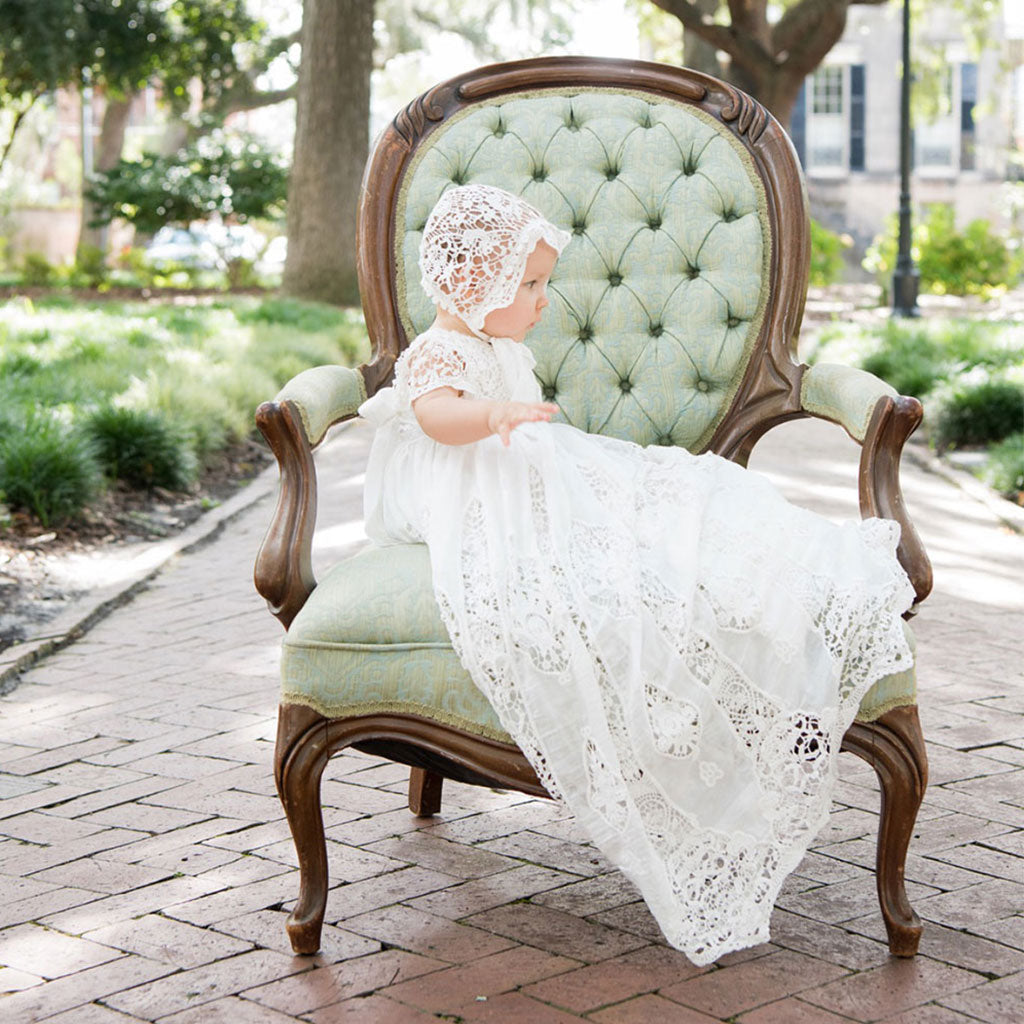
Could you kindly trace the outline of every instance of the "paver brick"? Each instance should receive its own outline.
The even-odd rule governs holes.
[[[149,1021],[188,1008],[195,1007],[227,995],[231,995],[274,978],[280,978],[309,970],[308,962],[301,958],[290,958],[269,950],[255,950],[182,971],[119,992],[104,1000],[109,1005]]]
[[[275,1009],[296,1015],[302,1014],[358,996],[371,993],[386,986],[448,966],[442,962],[416,954],[397,950],[388,950],[346,961],[339,965],[315,967],[302,974],[277,980],[261,986],[247,989],[244,994],[248,998]]]
[[[180,968],[189,968],[251,950],[254,944],[238,938],[199,928],[156,914],[148,914],[131,920],[103,927],[87,932],[84,937],[125,952],[133,953]]]
[[[711,1024],[719,1019],[660,997],[647,994],[591,1014],[587,1019],[606,1024],[648,1024],[655,1021],[659,1024]]]
[[[859,1021],[875,1021],[899,1014],[977,985],[983,980],[981,975],[936,962],[919,955],[912,959],[893,958],[876,968],[846,977],[826,985],[808,990],[800,997],[806,1001]]]
[[[554,909],[530,903],[522,903],[503,906],[467,918],[465,922],[552,953],[588,962],[602,961],[647,944],[645,940],[635,935],[595,922],[587,921]]]
[[[383,990],[389,998],[435,1013],[448,1013],[455,1007],[480,996],[489,997],[527,985],[533,981],[553,975],[561,975],[577,966],[578,962],[524,946],[518,946],[477,959],[469,963],[434,972],[416,979],[392,985]]]
[[[398,904],[338,922],[346,929],[379,940],[397,948],[410,950],[432,958],[460,964],[507,949],[513,944],[507,939],[486,931],[403,905]]]
[[[661,996],[724,1019],[790,994],[817,987],[847,974],[845,968],[799,953],[783,950],[739,964],[723,967],[661,990]]]

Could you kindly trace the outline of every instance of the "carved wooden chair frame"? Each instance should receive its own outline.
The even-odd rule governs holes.
[[[482,68],[440,84],[409,105],[384,132],[366,169],[359,215],[359,276],[367,327],[373,345],[371,362],[359,367],[368,396],[390,381],[395,361],[409,341],[398,312],[394,253],[396,201],[402,178],[421,139],[464,106],[519,90],[590,86],[638,89],[698,107],[732,130],[747,149],[764,182],[773,232],[770,275],[772,297],[743,382],[707,448],[744,465],[757,440],[775,424],[810,415],[800,404],[801,379],[807,368],[796,361],[796,345],[807,290],[809,255],[806,196],[791,143],[778,123],[753,99],[729,85],[687,69],[638,62],[574,57],[538,59]],[[321,775],[331,755],[348,746],[411,766],[408,807],[417,816],[439,812],[444,778],[547,796],[525,756],[517,747],[410,714],[378,714],[331,720],[304,706],[281,704],[276,750],[276,781],[298,852],[301,874],[300,895],[287,927],[296,953],[317,951],[327,898],[327,861],[319,792]],[[915,955],[922,927],[906,896],[903,873],[908,844],[927,780],[927,760],[915,705],[888,710],[874,721],[853,724],[842,744],[874,767],[882,788],[876,869],[878,894],[893,954]],[[277,509],[256,563],[256,586],[286,629],[316,585],[310,559],[317,500],[312,448],[299,409],[285,400],[261,405],[256,419],[281,464],[281,488]],[[931,589],[930,564],[902,501],[898,465],[903,444],[920,422],[922,410],[916,398],[879,398],[862,442],[858,488],[862,515],[895,518],[903,527],[899,555],[921,601]],[[774,241],[782,224],[787,224],[784,250]]]

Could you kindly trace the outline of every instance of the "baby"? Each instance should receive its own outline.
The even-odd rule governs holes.
[[[441,387],[418,397],[411,405],[424,434],[439,442],[454,445],[467,444],[496,433],[508,447],[511,430],[525,422],[549,421],[559,408],[552,403],[499,400],[470,400],[452,387]],[[542,312],[548,305],[547,286],[559,252],[541,239],[527,258],[522,278],[509,305],[491,311],[484,317],[481,334],[489,338],[507,338],[521,344],[527,332],[539,322]],[[479,336],[456,314],[437,304],[432,328]],[[453,283],[459,283],[459,276],[453,276]]]
[[[681,448],[645,447],[550,421],[557,407],[542,401],[533,356],[522,340],[543,314],[554,263],[571,238],[522,199],[496,188],[473,184],[446,190],[427,221],[420,249],[421,282],[437,313],[396,364],[393,387],[382,389],[359,409],[377,428],[366,472],[366,530],[377,544],[426,543],[438,609],[460,660],[551,794],[563,800],[592,842],[636,884],[669,941],[699,964],[768,938],[768,920],[779,889],[828,815],[841,740],[869,686],[911,662],[900,617],[914,594],[895,556],[897,524],[876,520],[838,525],[788,504],[765,479],[713,454],[695,456]],[[572,302],[572,281],[562,280],[559,301]]]

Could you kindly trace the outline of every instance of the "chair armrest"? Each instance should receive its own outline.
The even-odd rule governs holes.
[[[904,503],[899,476],[900,460],[905,442],[920,423],[923,413],[921,403],[915,398],[899,395],[892,387],[866,371],[833,364],[818,364],[805,370],[801,386],[801,408],[808,414],[838,423],[861,445],[858,485],[860,511],[863,517],[889,518],[899,522],[901,529],[898,557],[916,591],[915,606],[925,599],[932,587],[932,572],[930,562]]]
[[[331,365],[312,368],[300,373],[289,381],[272,401],[278,404],[289,402],[294,405],[302,423],[310,447],[314,448],[321,442],[329,427],[335,423],[354,416],[358,408],[368,397],[363,373],[357,369]]]
[[[261,404],[256,413],[256,423],[277,458],[281,479],[276,509],[256,559],[254,578],[256,589],[265,598],[271,611],[287,628],[316,586],[311,554],[317,507],[317,482],[312,450],[323,438],[330,425],[353,417],[367,394],[362,370],[333,366],[323,366],[304,371],[287,383],[273,401]]]
[[[809,414],[838,423],[858,442],[864,442],[870,421],[879,400],[885,397],[898,398],[896,390],[869,372],[844,365],[823,363],[810,366],[802,376],[800,397],[801,407]]]

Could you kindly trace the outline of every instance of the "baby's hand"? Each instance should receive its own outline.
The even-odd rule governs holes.
[[[490,433],[499,435],[504,445],[509,447],[511,431],[521,423],[540,421],[549,421],[559,409],[557,405],[550,403],[527,403],[510,401],[495,403],[488,417],[488,425]]]

